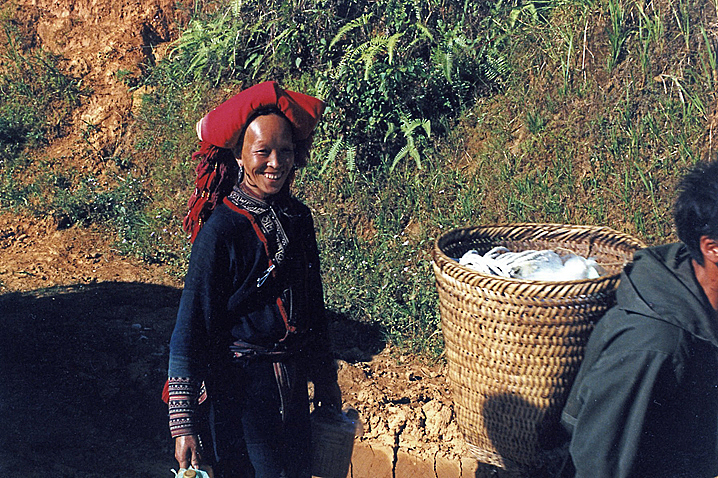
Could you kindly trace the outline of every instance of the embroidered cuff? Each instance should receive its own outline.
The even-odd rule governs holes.
[[[195,428],[194,417],[199,389],[198,385],[192,379],[184,378],[170,377],[168,386],[169,398],[168,406],[169,410],[169,426],[172,438],[180,436],[195,434]]]

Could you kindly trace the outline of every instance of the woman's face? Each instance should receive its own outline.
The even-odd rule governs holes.
[[[243,185],[258,197],[263,199],[278,193],[282,188],[292,172],[294,164],[294,145],[291,125],[286,119],[276,114],[260,115],[250,123],[246,130],[240,156],[237,161],[244,169]]]

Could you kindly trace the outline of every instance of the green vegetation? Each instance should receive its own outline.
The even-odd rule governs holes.
[[[56,65],[57,58],[42,50],[31,53],[24,52],[20,37],[14,25],[8,21],[3,21],[0,43],[0,93],[3,97],[0,108],[0,204],[4,208],[26,203],[28,195],[39,194],[39,184],[26,181],[15,181],[29,162],[25,150],[42,146],[63,134],[64,122],[72,110],[79,102],[80,88],[76,82],[61,73]]]
[[[653,243],[672,240],[670,209],[676,177],[699,158],[715,158],[709,115],[716,105],[716,2],[685,0],[639,2],[634,0],[472,1],[456,0],[341,0],[275,1],[243,0],[216,7],[198,3],[194,16],[167,56],[133,86],[145,92],[131,154],[114,160],[113,176],[100,186],[86,173],[60,170],[61,158],[48,161],[32,185],[19,180],[33,148],[57,135],[58,115],[75,105],[80,92],[74,81],[61,75],[48,58],[4,49],[0,86],[4,92],[20,79],[37,89],[31,94],[10,94],[0,117],[0,145],[3,149],[1,207],[24,207],[41,214],[60,214],[76,222],[103,222],[115,228],[124,251],[167,264],[181,274],[189,252],[180,221],[193,181],[194,122],[207,110],[246,86],[274,78],[286,87],[318,96],[327,101],[327,111],[315,138],[313,160],[298,176],[294,190],[315,212],[328,307],[353,319],[380,323],[390,340],[408,349],[430,355],[441,354],[442,344],[430,256],[435,238],[452,228],[491,222],[551,222],[607,225]],[[27,108],[30,97],[52,106],[52,118],[32,116],[49,106]],[[65,97],[50,96],[52,82],[65,81]]]

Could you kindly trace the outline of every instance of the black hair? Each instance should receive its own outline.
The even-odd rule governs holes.
[[[705,264],[700,248],[700,237],[705,236],[711,239],[718,240],[718,161],[696,163],[680,182],[677,189],[677,196],[674,207],[674,220],[678,237],[687,247],[693,259],[701,265]]]

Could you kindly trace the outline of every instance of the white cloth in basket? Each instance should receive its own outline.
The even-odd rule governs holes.
[[[503,277],[529,280],[552,281],[566,281],[598,278],[606,273],[594,258],[584,258],[571,252],[562,256],[551,250],[530,250],[519,252],[511,252],[507,248],[499,246],[492,249],[482,256],[475,249],[467,252],[457,261],[461,264],[482,273],[495,275]]]

